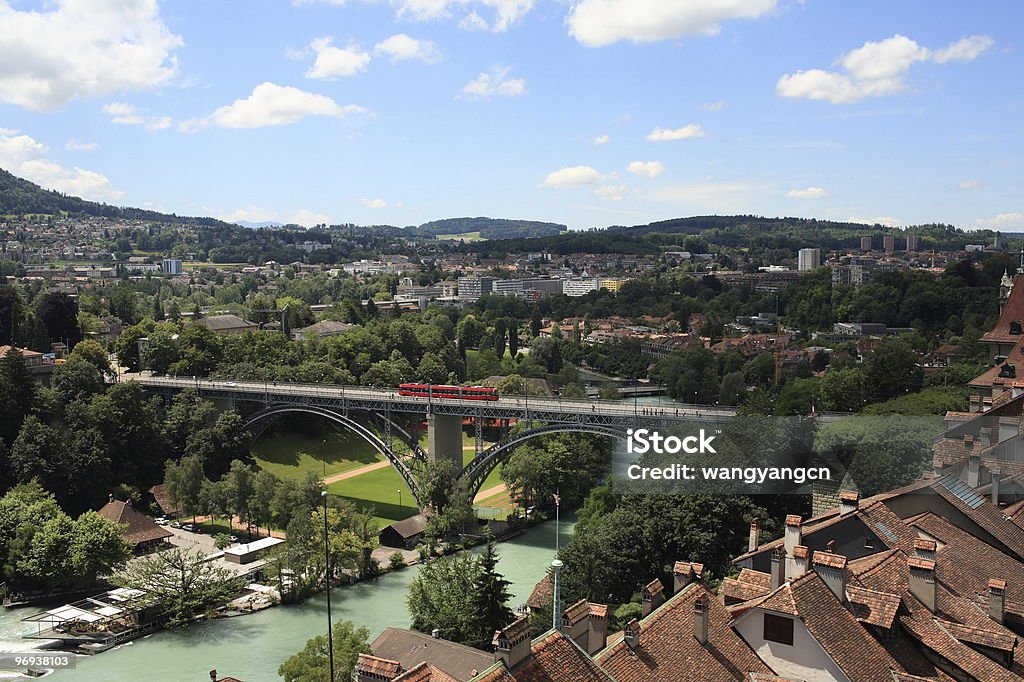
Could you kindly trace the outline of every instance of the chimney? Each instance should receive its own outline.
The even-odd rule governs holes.
[[[701,645],[707,645],[709,636],[709,608],[706,595],[702,595],[694,602],[694,635]]]
[[[793,551],[795,547],[802,544],[802,524],[801,517],[797,515],[790,515],[786,517],[786,525],[784,535],[784,544],[786,560],[785,571],[785,575],[787,579],[791,578],[795,572],[795,565],[793,555]]]
[[[999,502],[1000,489],[1001,485],[1001,470],[997,468],[993,468],[990,473],[992,478],[990,491],[992,504],[998,506]]]
[[[784,577],[784,551],[781,547],[774,550],[771,554],[770,583],[771,590],[775,590],[785,582]]]
[[[561,617],[560,631],[571,639],[583,649],[587,649],[587,640],[589,632],[589,623],[590,605],[586,599],[582,599],[565,609]]]
[[[501,630],[496,631],[492,643],[495,648],[496,659],[502,661],[508,669],[512,669],[531,655],[531,630],[528,617],[522,616]]]
[[[1006,581],[1001,579],[993,578],[988,581],[989,595],[989,616],[997,622],[1002,624],[1004,620],[1005,596]]]
[[[807,547],[801,545],[794,548],[794,566],[795,570],[794,575],[790,576],[793,580],[807,572],[808,568],[808,558],[809,552]]]
[[[934,614],[937,606],[937,589],[935,571],[935,561],[911,556],[908,560],[908,567],[909,571],[908,584],[909,591]]]
[[[664,590],[662,583],[659,579],[655,579],[644,587],[642,595],[642,617],[646,617],[665,601]]]
[[[677,593],[696,580],[701,580],[703,569],[703,564],[690,562],[675,562],[673,569],[673,594]]]
[[[113,503],[115,498],[114,497],[113,493],[109,493],[108,496],[108,503]],[[211,671],[214,672],[216,671]]]
[[[640,645],[640,639],[641,627],[639,622],[636,618],[632,618],[627,624],[624,630],[624,641],[630,649],[635,651]]]
[[[588,620],[589,624],[588,639],[586,649],[589,655],[593,655],[605,648],[607,641],[607,615],[608,609],[607,605],[590,603],[589,606],[589,616]]]
[[[213,669],[209,671],[209,674],[211,682],[217,682],[217,669]]]
[[[846,604],[846,574],[847,560],[845,556],[822,551],[816,551],[813,556],[813,565],[815,571],[841,603]]]
[[[971,455],[967,460],[966,484],[972,488],[977,488],[980,484],[980,458],[976,455]]]
[[[760,531],[759,520],[758,518],[754,518],[750,525],[748,544],[748,552],[753,552],[759,547]]]
[[[840,495],[840,514],[845,515],[853,512],[857,510],[859,506],[859,493],[855,491],[843,491]]]
[[[440,631],[438,628],[434,628],[431,632],[431,636],[436,639],[440,639]]]
[[[937,546],[935,541],[919,538],[916,539],[914,544],[915,556],[921,559],[935,561],[936,557]]]

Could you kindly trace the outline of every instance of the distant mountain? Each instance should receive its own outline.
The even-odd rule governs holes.
[[[419,233],[428,236],[452,235],[474,233],[478,233],[481,239],[510,239],[554,236],[568,230],[566,225],[548,222],[480,217],[463,217],[438,220],[425,223],[414,229]]]
[[[128,207],[119,207],[106,204],[88,201],[52,190],[46,190],[31,182],[14,175],[0,168],[0,214],[14,214],[35,213],[56,215],[63,213],[159,222],[186,223],[210,226],[222,226],[227,224],[215,219],[206,217],[193,218]]]
[[[255,222],[240,220],[233,222],[233,224],[250,229],[285,227],[283,223],[272,221]]]

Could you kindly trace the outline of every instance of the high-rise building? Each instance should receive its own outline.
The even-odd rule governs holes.
[[[484,295],[492,293],[494,280],[494,277],[460,277],[458,280],[459,299],[470,302],[475,301]]]
[[[883,247],[886,252],[891,252],[895,251],[895,237],[892,235],[885,235],[883,239]]]
[[[804,271],[812,270],[821,266],[821,250],[817,248],[805,248],[799,250],[798,257],[798,271]]]
[[[872,236],[862,236],[860,242],[860,249],[863,251],[871,251],[872,247]]]
[[[179,275],[183,273],[183,269],[182,260],[178,259],[166,258],[162,262],[162,269],[164,273],[175,275]]]
[[[919,235],[909,234],[907,236],[907,246],[906,248],[908,252],[917,252],[919,248]]]

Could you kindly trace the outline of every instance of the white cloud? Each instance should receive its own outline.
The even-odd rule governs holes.
[[[977,227],[997,230],[1003,230],[1024,231],[1024,213],[1020,212],[1009,212],[1002,213],[990,218],[979,218],[974,221]]]
[[[397,7],[397,14],[399,18],[417,21],[427,21],[451,17],[456,9],[462,10],[471,6],[482,6],[493,10],[494,18],[490,23],[473,9],[459,21],[459,28],[471,30],[492,30],[496,32],[505,31],[520,21],[534,7],[534,0],[392,0],[392,4]]]
[[[664,172],[665,166],[662,162],[658,161],[643,162],[641,161],[633,161],[627,166],[626,170],[631,173],[647,177],[652,179],[656,178]]]
[[[490,27],[487,21],[484,19],[474,10],[465,16],[458,24],[459,28],[468,31],[484,31],[489,30]]]
[[[169,128],[173,120],[167,116],[148,116],[132,105],[120,102],[112,102],[102,106],[102,111],[108,115],[113,123],[128,125],[143,125],[150,130],[161,130]]]
[[[0,128],[0,135],[10,136],[16,135],[21,131],[17,129]]]
[[[933,50],[920,45],[910,38],[898,34],[878,42],[868,41],[862,46],[842,56],[837,63],[843,71],[813,69],[782,75],[776,85],[777,95],[784,97],[823,100],[833,103],[851,103],[867,97],[877,97],[899,92],[905,89],[904,79],[913,64],[928,61],[942,64],[954,61],[972,61],[995,43],[989,36],[970,36],[939,50]]]
[[[604,134],[594,138],[593,143],[595,145],[602,145],[606,144],[611,140],[608,134]]]
[[[705,111],[712,112],[722,110],[726,105],[726,101],[723,99],[712,102],[706,103],[701,105],[701,109]]]
[[[302,209],[288,219],[288,223],[301,225],[305,227],[311,227],[320,224],[332,224],[332,219],[329,215],[312,212],[305,209]]]
[[[497,68],[489,72],[483,72],[464,86],[455,99],[475,100],[480,99],[488,99],[494,96],[517,97],[526,94],[526,79],[518,78],[512,79],[507,77],[511,69],[505,68]]]
[[[72,151],[91,151],[98,150],[101,146],[97,143],[89,143],[79,142],[72,138],[65,143],[65,149]],[[4,130],[0,130],[0,134],[4,134]]]
[[[601,183],[608,179],[607,175],[601,173],[592,167],[580,165],[579,166],[567,167],[549,173],[544,181],[540,186],[552,188],[576,188],[587,185],[592,185]]]
[[[353,104],[341,105],[329,97],[288,86],[281,86],[267,81],[254,88],[250,96],[219,108],[206,117],[182,122],[179,126],[184,132],[191,132],[211,126],[230,128],[254,128],[293,124],[308,116],[343,117],[350,114],[369,113],[365,108]]]
[[[619,185],[604,185],[597,187],[594,191],[594,195],[601,200],[610,201],[621,201],[624,197],[624,195],[627,190],[627,186],[623,184]]]
[[[378,55],[389,55],[392,63],[403,61],[416,60],[429,64],[435,63],[441,59],[441,54],[433,42],[426,40],[418,40],[403,33],[392,36],[376,44],[373,52]]]
[[[180,37],[171,33],[162,21],[156,0],[89,0],[59,0],[43,3],[43,11],[15,10],[7,0],[0,0],[0,79],[0,100],[35,111],[50,111],[64,106],[74,99],[101,97],[117,91],[149,89],[169,80],[178,73],[178,64],[173,52],[183,44]]]
[[[378,198],[363,198],[360,200],[363,206],[374,209],[381,209],[387,207],[387,203],[385,200]]]
[[[895,227],[902,226],[902,222],[899,218],[888,216],[865,217],[855,216],[851,216],[844,219],[847,222],[871,225],[881,225],[889,227]]]
[[[652,141],[666,141],[705,137],[705,133],[699,124],[694,123],[675,129],[669,129],[658,127],[648,134],[646,139]]]
[[[958,184],[959,189],[964,190],[972,190],[981,188],[985,184],[980,180],[972,179],[963,181]]]
[[[598,47],[624,40],[640,43],[654,42],[689,35],[713,35],[719,33],[721,21],[735,19],[756,19],[776,8],[776,0],[580,0],[574,6],[567,19],[570,34],[580,43],[589,47]]]
[[[305,78],[316,79],[329,79],[355,76],[365,71],[371,59],[371,55],[361,50],[357,44],[351,41],[346,48],[332,46],[332,38],[327,37],[314,39],[307,48],[308,52],[316,55],[315,62],[305,74]],[[285,53],[291,57],[301,56],[305,51],[292,51]]]
[[[787,192],[786,196],[790,198],[805,199],[816,199],[830,197],[829,193],[821,187],[812,187],[814,186],[803,189],[792,189]]]
[[[255,206],[251,206],[247,208],[240,208],[228,213],[219,215],[220,220],[233,223],[238,222],[261,223],[277,221],[277,213],[273,211]]]
[[[43,187],[94,201],[112,201],[121,198],[124,193],[115,189],[110,180],[102,174],[77,167],[68,170],[46,157],[47,147],[27,135],[8,135],[0,133],[0,166],[12,173],[36,183]]]

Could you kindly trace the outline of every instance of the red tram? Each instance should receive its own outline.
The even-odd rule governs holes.
[[[471,387],[465,387],[446,385],[422,384],[404,383],[399,385],[399,395],[421,397],[436,399],[451,399],[495,401],[499,398],[497,388],[475,386]]]

